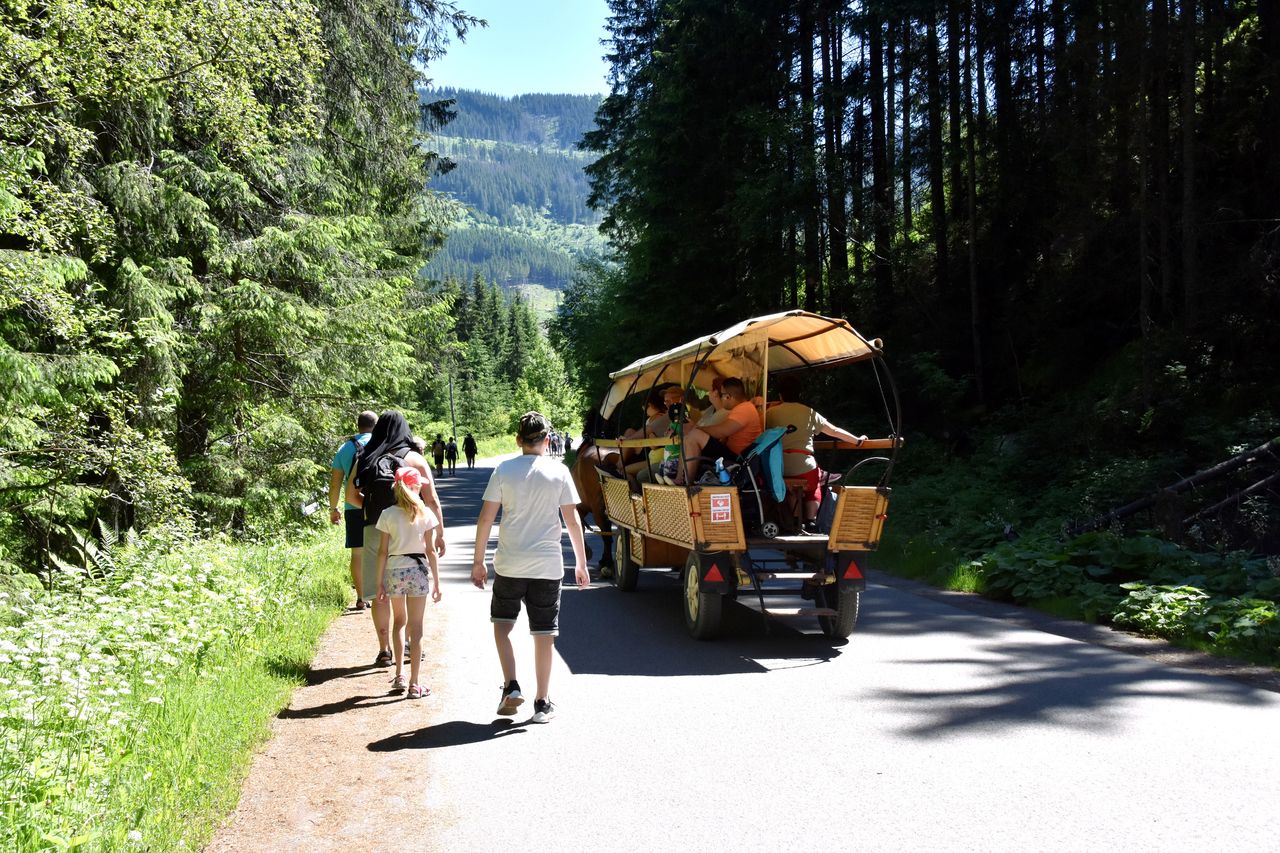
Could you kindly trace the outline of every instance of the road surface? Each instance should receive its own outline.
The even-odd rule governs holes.
[[[1237,679],[1210,675],[1045,630],[1055,624],[1012,608],[927,592],[888,578],[873,575],[856,633],[845,643],[824,639],[812,624],[777,624],[767,637],[756,614],[737,609],[727,614],[727,635],[713,642],[695,642],[684,633],[677,576],[643,573],[636,593],[621,593],[600,582],[582,592],[566,585],[552,690],[560,715],[546,726],[531,725],[532,652],[523,621],[515,629],[522,681],[531,700],[514,720],[495,716],[501,678],[487,618],[488,596],[468,583],[475,517],[489,469],[478,468],[440,482],[450,547],[442,568],[444,600],[427,614],[432,696],[417,703],[386,695],[387,671],[370,667],[375,649],[366,614],[348,613],[326,635],[309,685],[299,689],[249,775],[241,804],[210,850],[688,851],[841,850],[1273,850],[1280,835],[1280,694]],[[1144,641],[1127,641],[1141,651],[1161,648]],[[1086,639],[1109,632],[1066,630]]]

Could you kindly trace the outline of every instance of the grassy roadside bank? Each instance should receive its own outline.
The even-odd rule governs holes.
[[[268,733],[270,721],[304,677],[319,635],[346,603],[344,555],[331,533],[267,547],[220,541],[188,545],[159,557],[140,552],[119,554],[108,577],[60,579],[52,592],[15,591],[6,596],[0,624],[0,713],[6,737],[0,759],[0,799],[4,812],[0,848],[21,850],[92,849],[199,850],[239,797],[239,784],[256,747]]]

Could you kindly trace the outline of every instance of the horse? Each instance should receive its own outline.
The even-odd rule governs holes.
[[[594,444],[594,439],[610,437],[610,426],[607,420],[593,410],[584,417],[584,428],[571,472],[580,500],[577,509],[583,528],[587,529],[587,515],[593,516],[598,527],[603,544],[603,551],[598,564],[602,576],[608,577],[613,569],[612,538],[611,522],[605,509],[602,489],[596,466],[609,467],[607,457],[614,454],[605,454]],[[586,555],[589,560],[592,555],[588,545]]]

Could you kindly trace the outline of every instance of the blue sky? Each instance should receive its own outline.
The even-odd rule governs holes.
[[[471,31],[464,43],[452,43],[445,57],[426,69],[433,85],[471,89],[507,96],[530,93],[607,94],[606,75],[609,68],[602,58],[606,48],[599,41],[606,35],[604,27],[608,12],[605,0],[455,0],[458,8],[488,21],[488,27]]]

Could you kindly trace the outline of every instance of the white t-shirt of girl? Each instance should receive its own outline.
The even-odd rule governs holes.
[[[417,521],[412,521],[407,513],[396,504],[381,513],[376,525],[377,529],[389,535],[387,569],[393,569],[413,564],[412,560],[401,555],[426,554],[428,533],[440,524],[432,510],[427,508]]]
[[[494,566],[497,573],[506,577],[561,580],[564,575],[560,506],[577,505],[579,499],[568,468],[560,461],[536,454],[523,454],[499,464],[492,474],[482,500],[500,503],[502,508],[497,549],[494,558]]]

